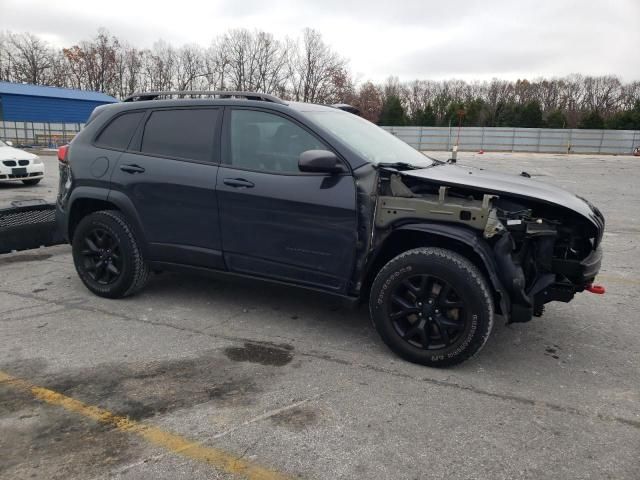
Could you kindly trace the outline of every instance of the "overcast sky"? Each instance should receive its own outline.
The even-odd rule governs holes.
[[[0,0],[0,30],[27,31],[40,36],[56,46],[65,46],[90,37],[101,27],[139,47],[149,47],[160,38],[174,44],[197,43],[207,47],[215,36],[229,28],[262,29],[282,38],[298,36],[303,27],[318,29],[330,45],[348,59],[356,79],[381,81],[393,73],[402,80],[458,78],[467,80],[531,78],[542,76],[561,76],[571,73],[596,74],[616,74],[626,81],[640,80],[640,0],[438,0],[217,0],[172,2],[124,0]]]

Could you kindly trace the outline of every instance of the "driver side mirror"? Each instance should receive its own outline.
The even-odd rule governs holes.
[[[345,167],[334,153],[326,150],[308,150],[301,153],[299,158],[298,165],[300,172],[329,173],[333,174],[338,173],[343,173],[347,171]]]

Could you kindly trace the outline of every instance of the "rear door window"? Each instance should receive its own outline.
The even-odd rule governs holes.
[[[219,109],[180,109],[178,110],[157,110],[152,112],[146,123],[143,134],[141,146],[141,153],[152,155],[205,162],[212,162],[214,153],[214,135],[219,115]]]
[[[128,146],[131,139],[140,121],[145,113],[144,111],[137,111],[120,115],[113,119],[102,131],[99,135],[96,141],[96,146],[119,150],[125,150]]]

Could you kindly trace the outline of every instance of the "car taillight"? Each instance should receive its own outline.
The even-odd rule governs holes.
[[[67,163],[67,155],[69,147],[69,145],[63,145],[58,148],[58,152],[57,155],[59,162],[63,163]]]

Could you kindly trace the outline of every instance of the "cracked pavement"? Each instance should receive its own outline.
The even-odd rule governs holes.
[[[605,257],[600,282],[608,288],[605,296],[582,294],[569,304],[547,304],[545,315],[527,324],[497,325],[486,347],[476,358],[458,367],[440,371],[406,363],[389,352],[371,328],[365,308],[351,310],[329,296],[252,281],[164,273],[153,277],[144,292],[125,300],[112,301],[91,296],[76,276],[67,245],[0,256],[0,371],[135,421],[180,436],[295,478],[458,479],[560,478],[565,479],[638,479],[640,472],[640,260],[637,255],[640,226],[639,160],[629,157],[459,153],[459,162],[518,173],[524,171],[590,199],[606,214]],[[231,473],[47,403],[0,383],[0,478],[130,479],[237,478]],[[55,159],[47,157],[48,178],[37,188],[0,186],[0,204],[15,196],[55,196]]]

